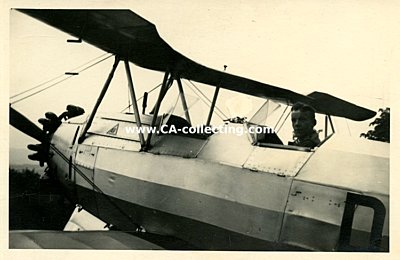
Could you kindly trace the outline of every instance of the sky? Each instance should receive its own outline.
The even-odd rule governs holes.
[[[115,1],[111,4],[97,4],[93,7],[110,8],[128,8],[155,24],[162,38],[176,50],[198,63],[220,70],[227,64],[227,72],[288,89],[303,94],[319,91],[328,93],[376,111],[380,108],[390,106],[390,99],[399,77],[396,69],[399,53],[398,45],[399,35],[394,2],[386,1],[228,1],[169,1],[146,3],[139,1]],[[70,44],[65,41],[71,37],[12,9],[9,13],[10,44],[9,49],[9,97],[47,81],[104,54],[101,50],[87,44]],[[88,113],[94,104],[114,61],[111,58],[75,77],[67,80],[48,90],[12,105],[34,122],[48,110],[60,115],[68,104],[81,105]],[[121,65],[100,109],[106,111],[121,111],[127,104],[128,96],[126,78]],[[160,83],[164,75],[138,68],[133,65],[131,67],[138,96]],[[337,130],[357,137],[361,132],[367,131],[369,122],[357,123],[347,120],[336,120]],[[249,104],[248,98],[240,99],[236,93],[223,93],[217,104],[228,116],[235,116],[229,106],[234,98],[236,103]],[[32,140],[10,127],[9,145],[13,148],[24,149]],[[213,89],[203,86],[202,90],[211,95]],[[252,112],[260,104],[253,100]],[[75,8],[82,8],[83,4],[77,4]],[[68,8],[75,6],[73,0]],[[191,100],[196,101],[196,96],[192,95]]]

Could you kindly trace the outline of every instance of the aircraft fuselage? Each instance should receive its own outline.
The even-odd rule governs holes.
[[[132,123],[120,118],[99,117],[92,131],[82,144],[78,144],[76,138],[83,125],[79,120],[64,123],[53,136],[52,143],[64,156],[54,153],[50,166],[73,199],[91,213],[122,230],[134,231],[138,225],[144,227],[147,232],[177,237],[199,248],[233,250],[314,250],[325,251],[353,249],[368,250],[378,250],[373,245],[379,245],[381,250],[388,251],[388,208],[389,202],[387,177],[384,172],[388,170],[388,158],[381,154],[372,157],[366,154],[341,151],[335,146],[334,136],[322,146],[312,151],[282,149],[254,146],[245,135],[215,134],[206,139],[201,139],[178,135],[160,135],[154,138],[150,151],[143,152],[137,139],[124,136],[124,125]],[[374,229],[381,230],[382,242],[379,234],[370,241],[371,233]],[[358,191],[352,180],[361,178]],[[344,218],[346,214],[353,220],[349,225]],[[383,220],[376,222],[376,214],[383,215]],[[117,131],[109,131],[117,125]]]

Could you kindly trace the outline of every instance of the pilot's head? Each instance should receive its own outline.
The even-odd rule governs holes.
[[[314,129],[313,129],[316,124],[315,115],[315,109],[312,107],[303,103],[298,102],[293,105],[293,106],[291,110],[291,116],[292,124],[294,132],[294,136],[298,138],[302,138],[311,135],[314,131]]]

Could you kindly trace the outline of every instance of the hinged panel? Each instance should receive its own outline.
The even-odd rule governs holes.
[[[93,189],[94,175],[94,168],[98,151],[98,147],[96,146],[82,144],[78,146],[76,154],[75,163],[78,167],[80,171],[74,171],[75,180],[77,185],[91,189]]]
[[[346,204],[346,191],[331,187],[294,180],[290,191],[280,238],[280,242],[296,245],[300,245],[311,250],[333,251],[336,247],[338,242],[340,227],[344,209]]]
[[[207,142],[207,140],[187,137],[178,135],[164,135],[157,137],[152,148],[149,152],[155,154],[169,155],[178,156],[186,158],[196,158],[199,153]]]
[[[270,148],[264,147],[255,147],[255,148],[243,166],[245,168],[252,170],[273,173],[280,176],[287,176],[291,177],[295,176],[304,164],[314,152],[297,151],[281,149]]]
[[[76,165],[85,167],[85,168],[93,170],[96,158],[98,147],[95,146],[82,144],[78,146],[75,162]]]

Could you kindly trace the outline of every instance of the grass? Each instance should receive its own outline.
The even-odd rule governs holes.
[[[42,180],[37,172],[31,169],[25,169],[19,170],[11,168],[9,170],[9,230],[16,230],[26,229],[35,230],[62,230],[67,222],[74,207],[66,200],[62,194],[58,192],[57,186],[54,182],[47,180]]]

